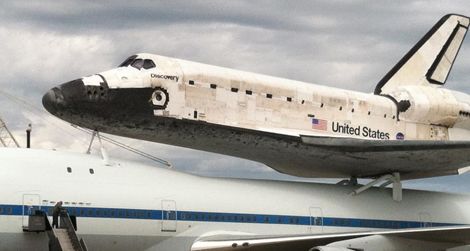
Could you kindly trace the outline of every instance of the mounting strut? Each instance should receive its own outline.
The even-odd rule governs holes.
[[[110,165],[109,158],[109,157],[103,143],[102,142],[99,132],[96,130],[94,130],[91,138],[90,143],[86,152],[86,154],[90,154],[91,152],[91,148],[95,137],[97,137],[100,145],[100,149],[104,164],[106,165]]]
[[[402,199],[402,185],[400,177],[400,173],[396,172],[393,173],[384,175],[360,187],[356,189],[349,194],[353,195],[357,195],[380,183],[382,183],[379,187],[383,188],[391,184],[393,184],[392,189],[392,194],[393,200],[397,201],[401,201]]]

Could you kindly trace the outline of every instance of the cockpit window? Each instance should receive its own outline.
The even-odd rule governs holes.
[[[125,67],[131,64],[131,63],[137,56],[138,55],[134,55],[132,56],[131,56],[124,61],[124,62],[119,65],[119,67]]]
[[[131,66],[139,70],[143,68],[145,69],[149,69],[154,68],[156,67],[155,63],[150,59],[145,59],[137,58],[137,55],[133,55],[125,60],[124,62],[119,65],[119,67],[124,67]]]
[[[135,59],[131,64],[131,66],[135,68],[140,70],[142,68],[144,61],[143,59]]]
[[[146,69],[148,69],[156,67],[155,63],[151,60],[149,59],[145,59],[143,64],[143,68]]]

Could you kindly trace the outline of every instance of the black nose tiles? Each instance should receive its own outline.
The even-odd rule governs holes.
[[[42,103],[45,109],[49,112],[53,114],[56,112],[56,98],[55,91],[52,89],[51,89],[44,95],[42,99]]]
[[[75,101],[82,100],[87,98],[87,92],[84,84],[82,80],[81,79],[77,79],[63,84],[58,87],[60,89],[66,103],[73,101]]]

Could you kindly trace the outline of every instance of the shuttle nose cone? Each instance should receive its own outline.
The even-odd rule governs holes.
[[[60,85],[51,89],[43,96],[42,101],[43,105],[47,111],[55,115],[59,112],[63,112],[71,108],[77,102],[83,99],[84,87],[83,81],[81,79],[77,79]]]
[[[46,110],[51,113],[54,114],[56,113],[58,104],[63,102],[63,96],[60,89],[57,87],[55,87],[51,89],[43,96],[42,101],[42,103]]]

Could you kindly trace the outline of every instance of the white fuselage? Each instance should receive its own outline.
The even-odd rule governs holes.
[[[23,212],[23,206],[33,205],[48,210],[61,199],[71,215],[77,215],[78,233],[86,242],[90,250],[189,250],[193,242],[199,237],[220,234],[243,235],[281,235],[327,233],[379,229],[470,224],[470,196],[410,190],[404,190],[402,202],[392,201],[389,189],[372,189],[358,196],[349,195],[353,187],[310,183],[255,180],[205,178],[172,170],[123,161],[111,161],[112,165],[104,165],[100,158],[88,155],[40,150],[12,149],[0,149],[1,166],[0,185],[0,250],[47,250],[47,238],[46,234],[24,233],[21,229],[27,218]]]
[[[456,157],[448,155],[428,163],[421,161],[415,166],[417,160],[429,158],[417,156],[426,152],[418,149],[408,154],[404,147],[408,143],[421,144],[417,142],[407,142],[380,155],[362,151],[360,145],[376,141],[398,140],[403,141],[422,140],[447,150],[447,143],[458,145],[457,140],[470,140],[470,96],[445,89],[436,85],[401,85],[384,95],[369,94],[301,82],[150,54],[141,53],[131,57],[118,68],[68,82],[51,89],[43,98],[44,107],[54,115],[73,124],[106,133],[232,156],[262,163],[282,173],[301,177],[332,178],[346,177],[375,178],[385,173],[400,172],[403,179],[455,174],[457,169],[467,167],[469,162],[456,149],[452,152]],[[352,150],[356,155],[344,154],[347,150],[324,146],[321,142],[320,136],[328,140],[350,138],[355,142]],[[416,169],[429,171],[426,175]]]
[[[167,97],[168,102],[165,108],[155,108],[155,116],[202,121],[213,124],[292,136],[307,135],[314,135],[385,140],[389,139],[456,140],[470,139],[468,119],[470,115],[464,112],[470,111],[470,97],[466,94],[454,92],[440,87],[418,86],[403,86],[396,90],[391,96],[409,101],[410,107],[404,112],[399,112],[396,103],[389,97],[346,90],[269,76],[149,54],[141,53],[137,57],[154,61],[157,67],[139,70],[129,65],[100,73],[106,80],[110,89],[119,88],[161,88],[167,91],[168,96],[159,101],[152,97],[154,104],[163,103]],[[94,76],[83,78],[85,85],[97,85],[102,80]],[[313,121],[326,124],[324,128]]]

